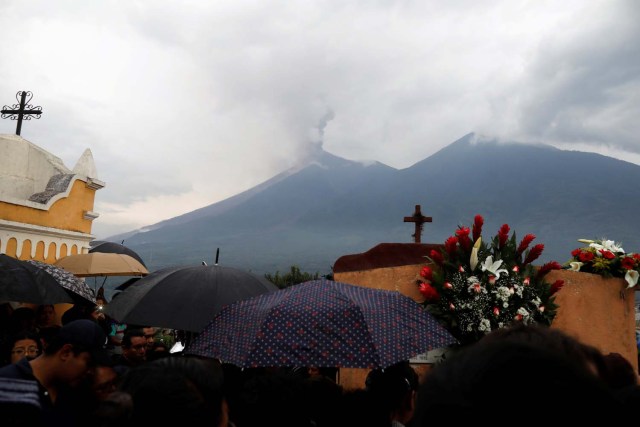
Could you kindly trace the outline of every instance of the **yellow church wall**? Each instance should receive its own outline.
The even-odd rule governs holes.
[[[25,240],[23,243],[22,250],[18,258],[23,259],[30,259],[32,247],[32,243],[31,240]]]
[[[92,221],[84,218],[84,212],[90,212],[93,208],[95,196],[95,190],[87,187],[85,182],[76,179],[68,196],[54,202],[48,210],[41,210],[30,207],[0,201],[0,218],[10,221],[18,222],[85,233],[91,233]]]
[[[34,259],[39,260],[45,261],[44,254],[44,249],[45,245],[44,242],[40,241],[36,243],[36,254],[34,258]]]
[[[17,240],[14,238],[9,238],[8,240],[6,254],[13,257],[18,257],[16,256],[17,246]]]
[[[48,249],[47,255],[45,258],[45,242],[41,241],[36,242],[35,256],[32,256],[32,241],[28,239],[23,242],[20,254],[17,253],[17,240],[9,237],[6,250],[4,253],[9,256],[23,260],[33,259],[39,261],[51,264],[55,263],[59,259],[56,255],[58,250],[56,243],[50,243]],[[67,244],[63,243],[60,246],[61,257],[80,253],[77,245],[73,245],[69,248]],[[0,244],[2,241],[0,238]]]
[[[5,225],[4,229],[13,231],[0,232],[0,249],[8,255],[22,259],[34,259],[52,264],[61,257],[82,252],[88,250],[88,243],[92,238],[91,234],[92,221],[95,217],[93,210],[96,188],[100,189],[93,182],[88,183],[75,177],[66,195],[57,194],[49,204],[35,207],[22,205],[14,202],[0,201],[0,219]]]

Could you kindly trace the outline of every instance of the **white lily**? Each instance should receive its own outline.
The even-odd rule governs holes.
[[[503,262],[502,260],[496,260],[494,263],[492,255],[489,255],[485,260],[481,267],[482,271],[488,271],[495,275],[497,280],[500,276],[500,274],[504,273],[508,274],[508,271],[505,269],[499,269]]]
[[[582,266],[583,265],[585,265],[581,262],[570,262],[570,270],[578,272]]]
[[[474,245],[471,252],[470,259],[470,263],[471,271],[475,270],[479,260],[478,259],[478,251],[480,247],[481,243],[481,237],[479,237],[474,244]]]
[[[594,240],[584,239],[578,239],[579,242],[588,244],[596,242]]]
[[[640,273],[636,270],[628,270],[626,274],[625,275],[625,279],[628,283],[628,287],[626,288],[631,288],[637,285],[639,279]]]
[[[614,241],[610,240],[603,240],[599,243],[593,242],[589,244],[589,246],[596,249],[597,250],[607,250],[614,253],[619,252],[624,253],[624,249],[616,244]]]

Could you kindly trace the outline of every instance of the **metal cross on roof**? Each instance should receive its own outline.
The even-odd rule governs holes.
[[[21,132],[22,120],[31,120],[32,116],[39,120],[43,108],[39,106],[34,107],[29,103],[33,97],[32,91],[19,91],[16,95],[16,99],[19,103],[14,104],[10,107],[6,105],[0,111],[2,119],[9,118],[12,120],[17,120],[16,135],[20,135]]]
[[[415,232],[412,236],[415,243],[421,243],[421,235],[423,227],[423,223],[428,222],[432,222],[432,218],[430,217],[423,216],[421,212],[421,205],[415,205],[415,210],[413,216],[404,217],[404,222],[415,222]]]

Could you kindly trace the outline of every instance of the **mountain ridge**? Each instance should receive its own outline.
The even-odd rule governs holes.
[[[430,156],[404,169],[396,169],[379,162],[365,164],[344,159],[320,150],[303,166],[283,172],[257,186],[222,201],[153,225],[146,232],[134,231],[126,236],[127,245],[138,252],[152,269],[168,265],[210,262],[213,253],[220,247],[220,263],[244,268],[259,273],[286,271],[295,264],[305,271],[330,273],[333,262],[342,255],[364,252],[381,242],[411,243],[412,224],[403,223],[403,217],[412,214],[414,205],[420,204],[425,215],[433,217],[433,222],[425,224],[422,242],[441,243],[461,224],[469,225],[476,213],[485,216],[485,236],[493,235],[506,222],[521,237],[530,232],[538,236],[535,242],[547,245],[541,260],[567,261],[579,238],[606,238],[627,241],[631,246],[640,246],[640,231],[634,229],[636,213],[640,207],[640,166],[597,154],[562,150],[543,144],[503,143],[469,133]],[[123,233],[105,240],[120,241]]]

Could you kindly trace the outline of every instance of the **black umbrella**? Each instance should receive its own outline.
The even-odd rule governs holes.
[[[74,303],[92,301],[92,295],[86,284],[74,276],[56,267],[47,264],[16,259],[5,254],[0,254],[0,300],[22,302],[36,304]]]
[[[146,265],[140,256],[134,251],[126,246],[118,243],[106,241],[94,241],[89,243],[91,247],[89,253],[99,252],[104,253],[113,253],[129,255],[138,261],[144,266],[146,267]]]
[[[216,265],[211,265],[170,267],[156,271],[130,285],[108,304],[105,313],[120,322],[141,325],[148,325],[194,332],[198,332],[203,329],[215,314],[219,312],[225,305],[265,293],[277,290],[276,286],[263,277],[235,268]]]
[[[141,278],[139,277],[134,277],[130,278],[116,287],[114,289],[118,291],[123,291]]]

